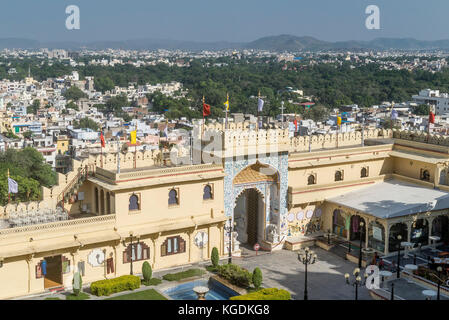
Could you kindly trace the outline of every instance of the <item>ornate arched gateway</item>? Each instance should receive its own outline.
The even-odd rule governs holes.
[[[286,201],[287,187],[287,158],[280,155],[273,157],[267,157],[263,159],[243,160],[238,164],[232,161],[225,168],[227,174],[225,180],[225,212],[227,216],[232,217],[235,223],[234,234],[234,239],[241,243],[246,243],[251,246],[257,242],[264,249],[271,250],[275,247],[281,249],[281,243],[285,238],[287,231],[286,213],[287,213]]]

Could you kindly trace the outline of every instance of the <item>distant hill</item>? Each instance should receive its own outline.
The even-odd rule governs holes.
[[[335,49],[376,49],[380,50],[385,49],[417,50],[424,49],[449,49],[449,39],[431,41],[412,39],[414,38],[379,38],[369,41],[359,41],[355,40],[332,42],[324,41],[308,36],[297,36],[284,34],[280,35],[263,37],[251,42],[245,43],[238,43],[222,41],[212,42],[204,42],[186,41],[162,39],[141,39],[112,41],[74,42],[64,42],[60,41],[46,42],[40,42],[35,40],[16,38],[6,38],[0,39],[0,49],[9,48],[21,48],[26,49],[47,48],[51,49],[56,48],[74,50],[82,48],[99,49],[116,48],[141,50],[170,49],[175,49],[196,51],[201,50],[244,49],[258,49],[274,51],[330,50]]]
[[[245,47],[251,49],[260,49],[278,51],[294,51],[308,49],[312,50],[315,49],[319,49],[332,48],[332,43],[324,41],[322,41],[312,37],[306,37],[308,36],[301,37],[289,35],[280,35],[276,36],[270,36],[261,38],[247,44]]]

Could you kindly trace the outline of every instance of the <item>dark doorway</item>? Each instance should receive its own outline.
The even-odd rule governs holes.
[[[432,227],[431,235],[440,237],[441,241],[447,244],[449,239],[449,220],[447,216],[440,215],[433,220]]]
[[[353,241],[360,241],[361,238],[364,243],[365,239],[366,233],[366,225],[365,221],[362,217],[355,215],[351,217],[350,224],[350,240]],[[359,226],[362,221],[363,223],[363,227]]]
[[[46,274],[44,277],[44,287],[45,289],[55,287],[62,286],[62,259],[61,255],[56,255],[58,256],[49,257],[45,257],[46,264]]]
[[[253,189],[246,190],[247,200],[247,213],[248,217],[247,228],[248,239],[247,243],[252,246],[257,242],[257,238],[258,216],[258,204],[259,196],[258,192]]]

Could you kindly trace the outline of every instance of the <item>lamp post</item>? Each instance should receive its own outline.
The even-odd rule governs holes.
[[[397,265],[397,278],[400,278],[400,256],[401,244],[402,236],[400,235],[397,236],[398,244],[398,248]]]
[[[391,300],[394,300],[394,283],[392,283],[391,286]]]
[[[229,241],[228,248],[228,264],[231,264],[232,262],[232,235],[235,224],[235,221],[233,224],[232,217],[227,221],[229,221],[229,225],[225,226],[224,229],[227,233],[228,232],[229,236],[228,243]]]
[[[304,264],[305,268],[305,281],[304,296],[304,300],[308,300],[307,281],[307,266],[310,264],[314,264],[316,261],[317,255],[307,247],[304,250],[298,253],[298,260]]]
[[[443,280],[441,278],[442,267],[440,266],[438,266],[436,270],[437,270],[438,274],[439,275],[432,274],[436,279],[437,277],[438,282],[437,287],[437,300],[440,300],[440,290],[441,282],[443,282]]]
[[[129,233],[130,237],[130,243],[129,245],[130,249],[129,253],[130,261],[130,275],[133,275],[133,254],[134,250],[133,243],[133,233],[132,231]],[[139,244],[139,240],[140,236],[138,235],[136,236],[137,242],[137,244]],[[124,239],[123,242],[123,244],[126,248],[126,243]]]
[[[362,237],[363,239],[362,235],[362,231],[364,226],[364,222],[362,220],[359,225],[360,225],[360,233],[359,231],[360,237],[360,246],[359,255],[358,268],[361,268],[362,266]]]
[[[364,285],[364,281],[363,281],[361,276],[360,275],[360,268],[355,268],[353,272],[354,278],[355,278],[352,282],[351,284],[350,280],[350,276],[348,272],[344,275],[346,282],[346,284],[351,285],[355,287],[355,300],[358,300],[358,290],[359,286],[363,286]],[[365,282],[366,280],[367,274],[365,274]]]

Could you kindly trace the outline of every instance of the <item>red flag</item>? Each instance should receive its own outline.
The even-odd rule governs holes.
[[[100,137],[101,143],[101,147],[105,147],[105,142],[103,134],[103,133],[102,131]]]
[[[297,132],[298,124],[297,126],[297,121],[295,118],[293,122],[294,122],[295,130],[295,132]]]
[[[203,116],[209,116],[211,114],[210,109],[210,105],[203,103]]]
[[[435,122],[435,114],[431,111],[430,110],[429,117],[429,123],[430,123],[434,124]]]

